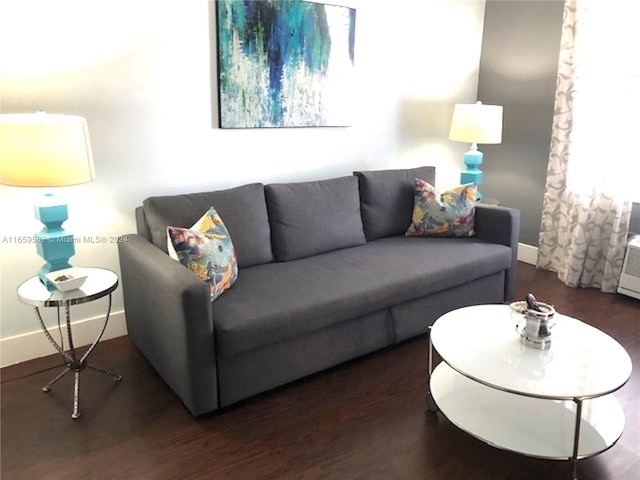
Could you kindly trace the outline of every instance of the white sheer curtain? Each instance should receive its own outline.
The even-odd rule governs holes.
[[[566,0],[558,74],[551,146],[540,234],[537,266],[558,272],[559,278],[569,286],[597,287],[606,292],[615,292],[622,265],[627,236],[632,200],[640,201],[640,147],[636,138],[640,136],[640,30],[636,26],[640,13],[640,3],[636,0]]]

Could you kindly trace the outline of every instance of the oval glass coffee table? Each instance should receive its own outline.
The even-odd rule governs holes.
[[[439,410],[457,427],[490,445],[536,458],[573,461],[573,477],[576,478],[577,460],[601,453],[615,444],[624,430],[624,412],[612,393],[622,387],[631,376],[632,366],[630,356],[619,343],[605,333],[574,318],[557,314],[550,349],[544,350],[534,349],[521,343],[509,305],[480,305],[454,310],[440,317],[429,330],[429,371],[427,403],[432,411]],[[434,348],[444,361],[433,370],[433,354]]]

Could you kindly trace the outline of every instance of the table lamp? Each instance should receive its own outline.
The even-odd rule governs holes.
[[[93,160],[86,120],[82,117],[39,112],[30,114],[0,114],[0,183],[5,185],[31,187],[56,187],[74,185],[93,181],[95,177]],[[34,207],[35,215],[45,226],[34,237],[38,254],[46,261],[37,274],[48,287],[51,283],[46,277],[47,273],[71,267],[68,260],[75,254],[74,237],[62,228],[62,223],[69,218],[67,205],[52,193],[46,192]]]
[[[472,143],[471,148],[463,156],[466,168],[461,174],[461,184],[474,183],[478,186],[476,201],[481,201],[482,197],[479,187],[483,179],[483,173],[479,168],[483,161],[483,153],[478,150],[477,144],[499,144],[502,140],[502,127],[503,107],[495,105],[485,105],[479,101],[474,104],[455,104],[449,135],[450,140]]]

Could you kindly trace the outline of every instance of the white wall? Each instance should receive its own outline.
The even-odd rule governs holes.
[[[91,184],[68,188],[70,218],[64,226],[79,238],[118,235],[135,231],[133,209],[150,195],[220,189],[251,182],[299,181],[351,174],[354,169],[376,169],[436,165],[439,187],[457,184],[466,146],[446,139],[454,102],[475,102],[485,1],[465,0],[350,0],[335,2],[357,8],[356,51],[357,88],[353,126],[346,128],[223,130],[216,128],[215,49],[211,33],[214,9],[212,0],[4,0],[0,5],[0,112],[5,113],[36,111],[82,115],[88,120],[98,178]],[[31,310],[17,301],[15,290],[19,283],[35,273],[42,263],[33,245],[10,241],[12,236],[29,236],[41,228],[32,211],[32,190],[1,186],[0,195],[1,338],[3,350],[19,337],[25,346],[41,335]],[[77,266],[98,266],[119,270],[116,244],[79,243],[72,263]],[[73,312],[76,320],[99,316],[106,305],[95,301]],[[115,318],[122,322],[123,299],[118,289],[114,298]],[[17,360],[2,355],[2,365]],[[24,352],[19,360],[38,355]]]

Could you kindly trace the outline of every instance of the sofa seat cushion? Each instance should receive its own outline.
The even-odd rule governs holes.
[[[506,246],[485,242],[476,238],[432,238],[399,236],[383,238],[366,244],[288,262],[262,265],[243,270],[235,285],[212,304],[216,344],[221,356],[226,357],[324,328],[334,324],[475,280],[509,268],[511,261],[511,250]]]

